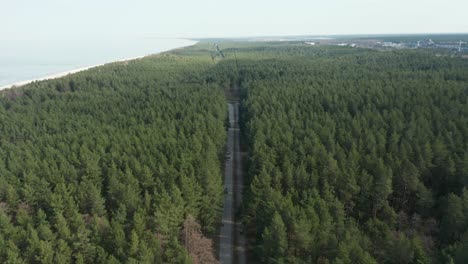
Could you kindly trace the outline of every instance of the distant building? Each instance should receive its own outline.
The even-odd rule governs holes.
[[[419,46],[418,47],[426,48],[429,47],[434,46],[435,43],[436,42],[432,41],[432,39],[426,39],[418,41],[419,42]]]
[[[388,42],[383,42],[382,46],[385,47],[398,48],[402,47],[402,45],[398,43]]]

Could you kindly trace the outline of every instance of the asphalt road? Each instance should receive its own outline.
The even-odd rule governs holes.
[[[245,263],[245,239],[242,233],[242,228],[241,224],[236,222],[235,216],[235,212],[241,204],[242,198],[243,177],[242,172],[242,168],[240,152],[240,134],[238,122],[239,111],[238,110],[238,103],[229,103],[228,107],[230,127],[228,131],[226,150],[225,179],[224,178],[225,194],[222,221],[222,226],[220,229],[220,242],[219,259],[221,264],[230,264],[234,262],[239,263]]]
[[[235,121],[234,132],[234,170],[235,196],[234,194],[235,202],[235,208],[237,212],[240,208],[243,200],[243,174],[241,154],[240,143],[240,131],[238,122],[239,120],[239,108],[237,102],[234,108],[234,117]],[[236,263],[241,264],[245,264],[246,262],[245,236],[244,236],[242,223],[235,218],[235,227],[236,225],[235,234],[235,251],[234,249]]]

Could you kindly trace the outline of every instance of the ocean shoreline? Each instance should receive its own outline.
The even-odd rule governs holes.
[[[200,41],[194,41],[190,39],[186,39],[195,42],[189,45],[172,48],[167,50],[163,50],[159,52],[149,54],[140,56],[136,56],[123,59],[120,59],[103,63],[87,66],[82,67],[70,70],[49,75],[42,77],[37,78],[18,82],[11,84],[5,85],[0,87],[0,91],[8,89],[12,89],[21,87],[25,85],[30,84],[34,82],[57,79],[73,74],[85,71],[94,68],[102,66],[113,63],[126,62],[136,60],[155,55],[170,51],[188,47],[196,44]]]

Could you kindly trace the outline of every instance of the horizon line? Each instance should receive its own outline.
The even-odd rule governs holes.
[[[274,35],[250,35],[228,36],[223,36],[215,37],[217,36],[209,37],[175,37],[173,38],[190,39],[228,39],[251,38],[255,38],[278,37],[308,37],[312,36],[316,37],[325,36],[380,36],[407,36],[430,35],[468,35],[468,31],[466,32],[424,32],[402,33],[365,33],[335,34],[308,34]],[[161,37],[162,39],[166,37]],[[157,37],[155,38],[161,38]]]

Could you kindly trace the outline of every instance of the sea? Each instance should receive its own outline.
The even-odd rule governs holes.
[[[193,45],[196,41],[184,39],[149,37],[130,37],[126,38],[101,38],[81,40],[75,39],[72,41],[56,39],[48,41],[47,39],[35,41],[0,41],[0,87],[4,88],[11,85],[55,75],[87,67],[133,58],[154,54],[177,48]]]

